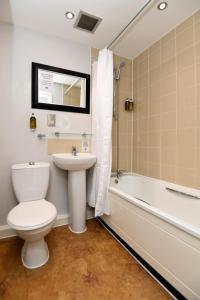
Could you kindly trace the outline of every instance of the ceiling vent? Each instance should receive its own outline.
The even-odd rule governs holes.
[[[82,11],[80,11],[76,21],[74,25],[75,28],[86,31],[92,33],[94,33],[96,30],[98,26],[102,20],[101,18],[95,16]]]

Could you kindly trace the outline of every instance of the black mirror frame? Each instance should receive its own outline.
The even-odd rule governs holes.
[[[89,114],[90,112],[90,75],[88,74],[78,72],[60,68],[55,67],[38,63],[32,62],[32,108],[49,110],[62,111]],[[53,104],[40,103],[38,100],[38,70],[41,69],[55,72],[74,76],[84,78],[86,79],[86,106],[85,108],[81,107],[70,106]]]

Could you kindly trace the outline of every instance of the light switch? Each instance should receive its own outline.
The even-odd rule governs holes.
[[[47,125],[50,127],[55,127],[56,125],[56,114],[51,114],[51,113],[47,115]]]

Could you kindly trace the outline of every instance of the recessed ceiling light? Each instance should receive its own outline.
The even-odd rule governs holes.
[[[160,10],[161,11],[167,8],[168,5],[167,2],[163,1],[159,3],[157,7],[159,11]]]
[[[65,13],[66,18],[70,20],[74,18],[74,16],[75,16],[73,12],[69,11]]]

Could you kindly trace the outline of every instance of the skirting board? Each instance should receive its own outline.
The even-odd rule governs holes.
[[[16,236],[16,232],[9,226],[7,225],[3,225],[1,226],[0,227],[0,239],[8,238],[11,237]],[[57,227],[69,224],[69,215],[65,214],[61,214],[63,215],[58,215],[54,225],[54,227]],[[95,217],[94,216],[93,210],[88,210],[87,213],[87,219],[91,219]]]

